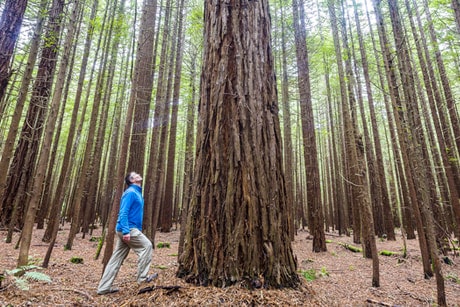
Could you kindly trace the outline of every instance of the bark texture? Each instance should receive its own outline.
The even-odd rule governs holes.
[[[205,5],[205,40],[197,141],[197,158],[192,196],[186,228],[183,253],[179,257],[178,275],[193,283],[204,285],[226,286],[241,281],[247,281],[250,288],[295,286],[300,282],[296,270],[296,263],[289,238],[285,184],[282,169],[281,139],[274,71],[270,45],[270,21],[268,1],[234,1],[207,1]]]

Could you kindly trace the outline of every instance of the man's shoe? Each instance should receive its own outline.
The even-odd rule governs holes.
[[[145,282],[148,283],[149,283],[155,279],[158,278],[158,273],[154,273],[150,275],[146,278]]]
[[[119,289],[117,288],[111,288],[111,289],[99,292],[96,294],[101,295],[110,294],[119,292]]]

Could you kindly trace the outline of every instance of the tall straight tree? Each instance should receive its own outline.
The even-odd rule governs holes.
[[[346,72],[342,60],[343,56],[342,48],[340,41],[338,25],[339,22],[336,13],[336,0],[328,0],[327,3],[332,32],[337,63],[340,92],[340,103],[339,107],[342,114],[342,144],[344,157],[342,162],[346,180],[348,183],[355,182],[352,178],[358,172],[352,169],[358,167],[355,143],[355,126],[352,120],[352,114],[348,99],[354,98],[350,90],[350,85],[346,83]],[[361,242],[359,210],[359,206],[351,205],[352,213],[353,239],[356,244]],[[359,187],[355,184],[346,184],[345,189],[349,204],[356,204],[356,200],[360,194]],[[345,31],[342,35],[346,35]],[[343,51],[346,53],[346,49]]]
[[[74,105],[70,121],[71,125],[67,137],[65,149],[63,154],[62,163],[59,174],[60,174],[53,196],[48,225],[41,241],[48,242],[53,238],[55,239],[58,229],[61,205],[64,201],[65,195],[65,188],[70,184],[70,178],[71,166],[75,161],[75,154],[74,144],[76,136],[78,136],[81,129],[77,126],[78,113],[81,109],[83,119],[86,112],[87,104],[85,103],[80,108],[82,99],[84,80],[85,80],[91,44],[94,32],[94,21],[96,17],[97,7],[99,0],[93,1],[90,16],[90,25],[88,29],[85,41],[80,70],[75,97],[73,103]],[[52,250],[54,243],[48,247]],[[82,119],[79,124],[82,125]],[[86,89],[89,93],[89,88]]]
[[[174,180],[176,148],[178,111],[179,107],[179,99],[181,80],[182,62],[184,31],[183,21],[184,11],[184,0],[180,0],[176,18],[179,19],[175,22],[178,23],[176,49],[175,60],[173,93],[172,100],[171,121],[169,135],[169,139],[167,159],[166,177],[165,182],[165,191],[163,199],[164,208],[169,208],[170,210],[164,211],[170,214],[162,217],[161,229],[164,231],[169,229],[172,225],[173,199],[174,201]]]
[[[92,111],[91,112],[90,125],[81,168],[81,174],[80,181],[77,186],[76,197],[74,205],[71,212],[72,218],[72,222],[65,249],[72,249],[73,241],[80,228],[82,220],[82,213],[87,205],[91,205],[88,200],[90,185],[97,185],[97,177],[93,178],[95,160],[98,156],[97,152],[102,150],[98,144],[97,133],[101,125],[105,125],[104,120],[104,103],[103,94],[108,90],[106,86],[106,80],[112,77],[109,67],[112,61],[116,61],[116,53],[122,36],[113,34],[119,34],[121,25],[124,19],[125,0],[114,0],[111,12],[111,21],[107,34],[101,66],[102,66],[97,79]]]
[[[388,240],[396,240],[394,229],[393,218],[391,212],[391,207],[387,187],[384,167],[380,136],[379,130],[377,126],[377,119],[375,109],[368,63],[368,59],[363,37],[361,27],[357,4],[356,5],[356,0],[353,0],[354,14],[358,37],[359,47],[361,58],[362,66],[365,82],[365,87],[368,100],[369,112],[373,137],[374,141],[372,145],[375,152],[374,162],[376,165],[376,172],[378,175],[376,178],[377,188],[380,189],[380,201],[382,202],[382,206],[384,223],[384,229]]]
[[[205,38],[197,142],[197,157],[192,195],[186,227],[183,253],[179,257],[178,276],[196,284],[222,286],[229,285],[242,280],[249,280],[255,287],[264,286],[280,287],[297,285],[300,281],[296,271],[296,264],[289,236],[285,184],[282,169],[282,144],[278,114],[277,96],[270,42],[270,21],[268,1],[222,0],[205,2]]]
[[[10,65],[15,45],[18,38],[24,15],[27,6],[28,0],[7,0],[4,6],[2,14],[0,18],[0,105],[3,98],[11,73],[11,69]]]
[[[67,34],[60,63],[60,67],[57,76],[57,80],[51,102],[45,127],[41,151],[39,156],[31,190],[29,191],[30,199],[26,213],[22,235],[18,260],[17,267],[27,265],[30,245],[32,240],[32,234],[34,222],[42,193],[44,188],[43,183],[44,182],[50,154],[52,142],[58,116],[59,106],[62,100],[62,96],[66,74],[68,70],[69,61],[72,49],[71,46],[74,41],[76,29],[76,20],[80,10],[81,1],[74,0],[73,9],[70,20]]]
[[[145,148],[150,110],[151,99],[152,95],[154,71],[153,62],[153,56],[155,32],[155,27],[157,4],[157,0],[144,0],[142,11],[141,21],[139,33],[138,46],[130,99],[134,101],[135,109],[129,155],[128,169],[134,171],[143,173],[144,167]]]
[[[45,16],[40,12],[46,10],[48,0],[41,0],[35,28],[31,39],[26,68],[22,77],[21,84],[15,106],[14,112],[8,130],[8,135],[4,141],[3,148],[0,159],[0,174],[7,174],[9,165],[13,156],[15,148],[14,147],[16,143],[16,138],[20,125],[23,110],[25,106],[27,97],[28,89],[31,82],[34,69],[38,54],[39,48],[41,41],[40,37],[43,31],[43,26],[45,22]],[[3,175],[0,178],[0,199],[6,188],[7,176]],[[0,223],[1,225],[6,218],[6,214],[2,214],[3,208],[1,200],[0,202],[0,214],[4,216]]]
[[[460,0],[452,0],[452,7],[454,11],[454,15],[455,17],[458,34],[460,35]]]
[[[19,225],[21,225],[26,198],[34,172],[37,158],[39,152],[40,142],[52,87],[57,60],[60,41],[59,40],[63,16],[64,4],[64,0],[54,0],[50,12],[45,37],[42,42],[42,52],[39,66],[33,87],[31,99],[18,144],[16,148],[12,162],[8,171],[7,185],[1,199],[5,208],[14,204],[11,208],[13,212],[10,222],[10,226],[16,226],[16,220],[19,220]]]
[[[291,113],[289,101],[289,83],[288,72],[287,49],[286,21],[287,17],[284,12],[284,5],[283,1],[280,1],[281,35],[281,60],[282,80],[281,84],[282,92],[283,135],[284,161],[285,183],[287,194],[287,202],[289,206],[289,221],[290,229],[289,231],[291,239],[294,240],[295,236],[295,216],[294,211],[296,202],[294,184],[294,157],[292,139],[292,131],[291,127],[292,123],[291,118]]]
[[[399,60],[398,63],[402,83],[405,84],[403,91],[406,103],[408,123],[411,130],[410,134],[411,158],[413,165],[414,178],[417,188],[417,194],[419,202],[414,207],[415,210],[419,210],[422,217],[422,223],[425,233],[421,230],[419,236],[425,235],[432,265],[436,276],[437,286],[437,303],[441,306],[446,306],[446,299],[444,287],[444,280],[439,259],[437,255],[437,249],[435,241],[434,223],[433,216],[430,206],[433,201],[428,195],[428,186],[432,181],[427,179],[432,178],[429,167],[426,165],[428,158],[423,132],[421,128],[420,114],[416,105],[418,102],[415,91],[414,77],[414,73],[410,58],[409,47],[404,37],[406,36],[403,30],[402,18],[399,9],[398,4],[396,0],[389,0],[389,10],[394,34],[395,44],[398,48],[396,52]]]
[[[305,166],[307,175],[306,180],[308,210],[308,220],[310,232],[313,236],[312,251],[319,252],[327,251],[324,227],[324,218],[321,203],[321,193],[318,158],[316,144],[315,128],[312,104],[308,57],[308,52],[306,44],[306,33],[304,5],[304,0],[292,0],[296,49],[298,73],[299,102],[301,110],[302,132],[303,141]]]

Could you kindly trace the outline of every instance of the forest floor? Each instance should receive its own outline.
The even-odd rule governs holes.
[[[94,258],[98,243],[90,240],[90,235],[83,239],[81,233],[75,238],[72,250],[65,251],[63,247],[67,240],[69,224],[59,231],[57,240],[48,268],[40,271],[51,277],[52,281],[48,283],[35,281],[28,282],[30,290],[21,290],[14,281],[13,276],[7,274],[0,287],[0,306],[7,306],[436,306],[436,279],[424,279],[418,240],[407,240],[407,259],[396,255],[379,257],[380,279],[380,288],[371,287],[372,270],[371,260],[363,258],[362,254],[352,252],[342,244],[353,244],[351,237],[337,235],[333,233],[327,234],[327,252],[319,253],[312,253],[312,242],[307,231],[299,231],[293,243],[293,249],[297,258],[299,274],[303,271],[316,272],[316,279],[309,281],[301,276],[302,284],[296,289],[268,290],[264,289],[248,290],[242,284],[225,288],[201,287],[189,284],[176,277],[179,230],[168,233],[157,232],[156,243],[163,242],[170,243],[170,248],[155,248],[150,272],[159,272],[159,277],[147,286],[152,286],[152,291],[138,294],[139,290],[146,287],[135,282],[137,256],[131,251],[113,284],[121,290],[117,293],[106,295],[97,295],[96,288],[101,275],[102,266],[101,261]],[[460,259],[458,253],[448,255],[453,263],[449,265],[443,262],[443,274],[445,278],[445,289],[448,306],[460,306]],[[6,231],[0,231],[0,273],[15,268],[18,252],[14,247],[19,237],[19,233],[14,234],[13,243],[5,243]],[[49,246],[41,241],[43,230],[35,230],[30,251],[30,262],[37,265],[41,264]],[[386,250],[401,253],[403,246],[403,239],[399,234],[396,241],[377,241],[378,251]],[[72,257],[82,257],[83,263],[75,264],[70,261]],[[95,237],[100,236],[100,229],[96,229],[91,236]],[[179,286],[177,290],[160,287]]]

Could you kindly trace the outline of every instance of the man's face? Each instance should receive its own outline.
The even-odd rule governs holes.
[[[130,177],[130,181],[134,184],[141,184],[142,180],[142,178],[140,174],[134,172],[132,173],[131,173]]]

